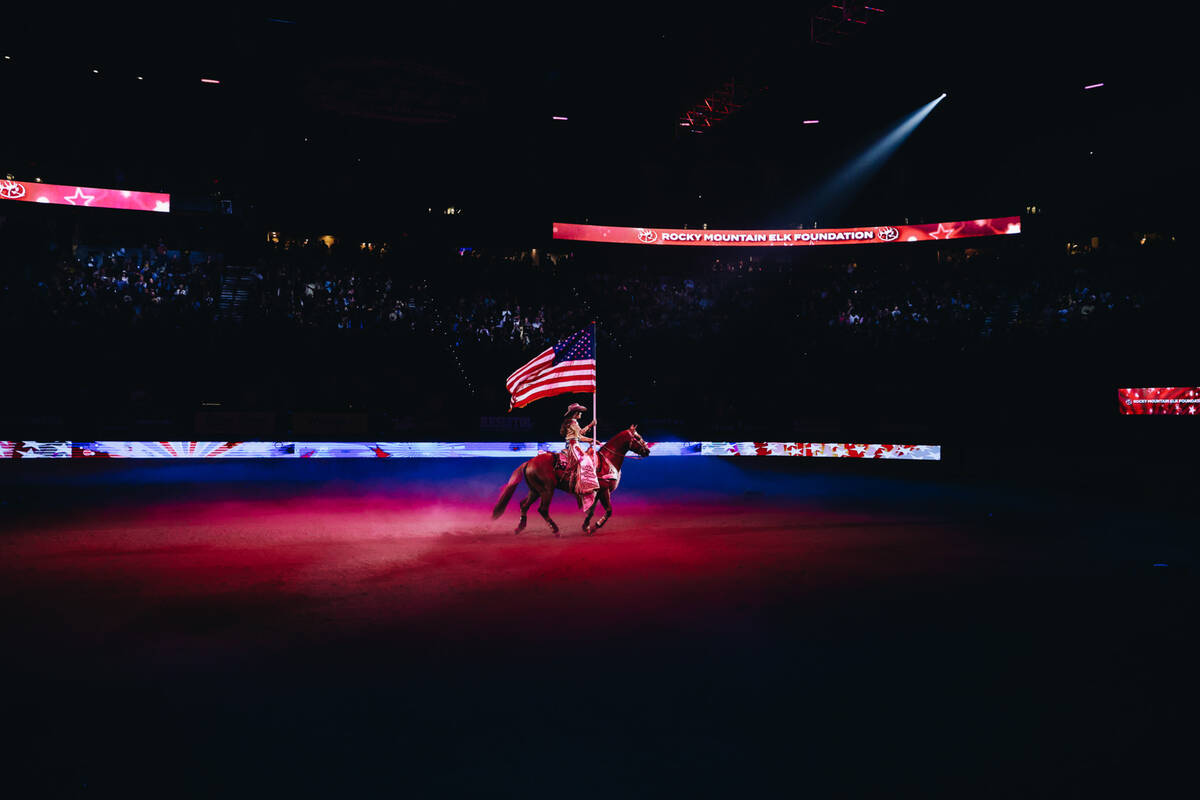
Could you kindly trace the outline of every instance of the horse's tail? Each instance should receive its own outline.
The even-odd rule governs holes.
[[[516,468],[501,493],[492,513],[492,518],[497,519],[502,515],[507,505],[524,475],[524,472],[528,462],[526,462]]]

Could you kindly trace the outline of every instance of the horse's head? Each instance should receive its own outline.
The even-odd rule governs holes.
[[[627,447],[641,457],[647,457],[651,454],[648,446],[637,430],[637,425],[633,424],[627,430],[630,437]]]

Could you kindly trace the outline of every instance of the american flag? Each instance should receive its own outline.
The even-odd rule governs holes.
[[[589,328],[575,333],[547,349],[509,376],[506,383],[510,396],[510,408],[518,408],[545,397],[565,393],[579,393],[596,391],[595,339],[593,329]]]

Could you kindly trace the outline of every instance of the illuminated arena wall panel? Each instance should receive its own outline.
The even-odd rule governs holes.
[[[923,460],[940,460],[941,450],[939,445],[864,444],[846,443],[740,442],[736,443],[701,442],[701,455],[718,456],[782,456],[850,458],[869,458]]]
[[[1018,234],[1022,231],[1020,216],[1008,217],[914,225],[819,229],[731,230],[709,230],[615,227],[557,222],[553,224],[553,239],[624,244],[706,246],[801,246],[932,241]]]
[[[201,442],[197,441],[165,442],[104,441],[100,442],[71,442],[71,457],[76,458],[285,458],[294,457],[295,445],[289,442]]]
[[[1200,415],[1200,387],[1158,387],[1156,388],[1118,388],[1118,396],[1121,413],[1127,415]]]
[[[0,199],[47,204],[169,213],[170,209],[170,194],[50,184],[9,180],[0,180]]]
[[[0,458],[69,458],[73,456],[71,442],[4,441],[0,441]]]
[[[504,443],[500,442],[452,443],[446,442],[296,442],[295,447],[299,458],[470,458],[493,457],[533,458],[538,452],[538,444],[531,442]]]
[[[492,457],[529,459],[541,452],[560,452],[565,446],[563,442],[199,442],[146,442],[124,441],[64,442],[0,441],[0,458],[78,458],[174,459],[227,458],[471,458]],[[939,461],[942,454],[940,445],[774,442],[667,442],[648,442],[654,456],[776,456],[838,458],[874,458]]]

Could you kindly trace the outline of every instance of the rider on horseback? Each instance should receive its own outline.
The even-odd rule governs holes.
[[[576,495],[581,508],[583,496],[595,491],[599,486],[595,469],[595,462],[578,443],[583,442],[595,443],[595,439],[585,435],[595,424],[595,420],[581,428],[578,421],[586,407],[572,402],[560,427],[560,433],[566,440],[566,460],[564,466],[567,470],[568,484]]]
[[[550,502],[556,489],[575,493],[564,477],[560,455],[569,455],[569,450],[559,455],[548,452],[542,452],[519,465],[512,473],[492,510],[492,519],[498,519],[522,482],[528,485],[530,493],[520,504],[521,519],[515,533],[520,533],[525,529],[527,512],[534,503],[539,503],[538,511],[557,536],[560,530],[549,514]],[[625,457],[631,451],[643,458],[650,456],[650,447],[638,433],[636,424],[619,432],[598,451],[599,488],[595,492],[583,522],[583,529],[590,534],[604,526],[612,515],[611,494],[617,490]],[[592,517],[598,505],[603,506],[605,516],[593,525]],[[585,429],[577,428],[576,442],[588,439],[583,434]],[[577,459],[582,454],[577,450],[574,455]],[[568,430],[564,419],[563,430]],[[583,454],[587,462],[592,460]]]

